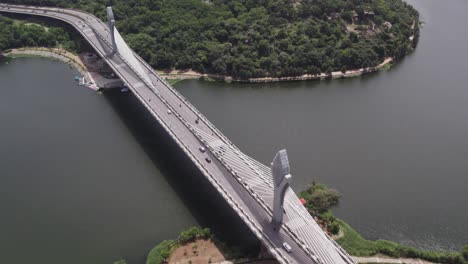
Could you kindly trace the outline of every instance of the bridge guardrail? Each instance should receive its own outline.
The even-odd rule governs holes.
[[[217,134],[217,136],[230,146],[238,150],[232,142],[228,139],[215,127],[195,108],[182,96],[173,88],[157,73],[137,54],[132,50],[131,50],[137,59],[159,79],[166,87],[168,89],[186,105],[195,114],[205,121],[204,122],[211,130]],[[51,16],[52,14],[38,14],[34,13],[34,9],[26,6],[21,7],[30,10],[36,15],[44,16],[54,18],[61,20],[70,24],[82,34],[86,39],[86,35],[79,26],[77,26],[71,21],[58,16]],[[66,12],[66,8],[61,11],[58,8],[56,12],[67,14],[78,18],[81,20],[85,21],[89,28],[93,30],[101,39],[105,41],[107,45],[111,47],[112,45],[108,42],[106,38],[92,28],[87,21],[77,15]],[[147,81],[138,72],[121,54],[117,53],[119,57],[133,72],[144,84]],[[190,151],[170,128],[164,122],[159,116],[155,116],[165,127],[168,132],[173,135],[174,139],[180,143],[187,151],[191,152]],[[250,195],[262,206],[265,210],[271,214],[271,210],[263,200],[263,199],[258,200],[258,195]],[[176,113],[178,112],[170,105],[167,102],[160,93],[151,89],[161,100],[166,106]],[[289,226],[286,226],[286,231],[290,234],[292,238],[299,240],[296,243],[304,245],[305,243],[299,239],[295,233],[291,231]],[[240,159],[247,163],[246,165],[250,167],[257,175],[261,176],[249,163],[242,158],[242,155],[238,155]],[[142,98],[135,89],[134,89],[140,98],[140,101],[144,102],[145,106],[152,112],[151,107],[146,106],[146,101]],[[332,239],[327,236],[340,251],[343,252],[343,249],[339,246]],[[84,12],[93,17],[106,28],[102,21],[91,14]],[[188,129],[190,124],[182,118],[181,121]],[[225,167],[231,172],[233,171],[230,167],[226,162],[222,162]],[[89,42],[99,53],[99,49],[90,41]],[[120,72],[117,67],[113,67],[116,72]],[[236,204],[244,215],[243,209]],[[192,157],[190,158],[197,163],[198,161]],[[121,78],[126,79],[121,72]],[[251,192],[253,190],[246,188],[247,191]],[[218,184],[215,178],[211,175],[210,175],[216,182]],[[223,188],[222,190],[228,195],[226,191]],[[190,152],[190,156],[194,155]],[[348,256],[346,252],[344,252],[346,256]],[[102,57],[105,58],[105,53]],[[150,87],[152,87],[148,84],[145,84]],[[127,79],[126,81],[128,84],[129,82]],[[180,119],[181,117],[179,114],[178,116]],[[46,7],[41,9],[47,9]],[[315,256],[312,252],[308,252],[311,253]],[[236,179],[238,177],[233,177]],[[246,215],[249,220],[248,215]]]
[[[269,244],[273,246],[274,244],[261,230],[251,218],[245,212],[220,184],[213,175],[202,166],[200,164],[198,160],[194,158],[195,156],[185,144],[177,136],[170,128],[152,109],[135,89],[133,89],[135,93],[144,104],[146,108],[150,111],[169,133],[179,145],[184,146],[183,150],[184,150],[200,170],[210,177],[208,177],[212,183],[225,198],[234,210],[240,212],[241,218],[244,218],[244,222],[253,227],[252,230],[257,230],[257,237],[262,240],[267,240]],[[73,21],[51,14],[43,13],[45,14],[34,14],[37,15],[44,16],[61,20],[70,24],[86,38],[86,34],[82,32],[80,27],[75,25]],[[143,81],[145,81],[132,66],[119,54],[119,57],[125,62],[127,67],[131,68],[134,74]],[[279,251],[275,250],[271,250],[271,254],[277,255],[288,262],[288,259]],[[128,83],[130,83],[119,70],[110,63],[110,65],[116,73],[120,73],[120,77]],[[98,53],[99,49],[90,40],[89,42]],[[100,33],[94,32],[97,34],[108,44],[110,44]],[[174,108],[166,103],[162,102],[174,110]],[[32,8],[23,7],[27,9],[34,11]],[[161,95],[155,93],[158,97],[162,97]],[[18,12],[21,13],[30,14],[26,12]],[[105,55],[101,54],[104,59]]]

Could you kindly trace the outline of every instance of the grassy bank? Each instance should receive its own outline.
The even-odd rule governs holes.
[[[147,258],[146,264],[159,264],[161,263],[168,258],[173,251],[180,246],[179,242],[175,240],[164,240],[159,244],[151,250]]]
[[[166,79],[168,78],[164,79],[171,85],[172,85],[172,86],[181,81],[183,80],[181,79]]]
[[[146,264],[159,264],[166,260],[171,254],[174,250],[181,246],[194,241],[197,239],[210,239],[212,236],[209,229],[206,228],[204,229],[197,227],[193,227],[181,232],[177,240],[165,240],[160,243],[152,249],[148,255]]]
[[[219,241],[210,231],[207,227],[203,229],[199,227],[192,227],[187,230],[181,232],[176,240],[165,240],[160,243],[153,248],[148,255],[147,258],[146,264],[160,264],[167,260],[175,250],[182,246],[200,239],[205,240],[211,240],[216,246],[223,254],[226,259],[241,259],[245,256],[238,248],[226,246],[228,245],[223,242]]]
[[[419,250],[415,248],[398,244],[392,241],[384,240],[371,241],[364,238],[354,229],[342,220],[335,217],[330,209],[334,206],[338,204],[338,200],[341,196],[336,190],[328,189],[325,185],[314,183],[306,190],[299,195],[306,200],[306,207],[311,215],[316,217],[317,221],[325,230],[331,234],[340,234],[336,241],[351,255],[361,257],[375,256],[379,254],[394,258],[410,258],[426,260],[431,262],[451,264],[461,264],[468,263],[468,245],[464,247],[463,252],[447,252],[427,251]]]
[[[10,53],[5,56],[8,58],[13,58],[11,59],[18,58],[41,58],[46,56],[37,55],[33,54],[14,54]]]
[[[364,238],[352,228],[342,220],[337,220],[344,235],[336,241],[349,253],[354,256],[372,256],[380,254],[395,258],[417,258],[437,263],[460,264],[468,263],[468,259],[464,259],[463,254],[456,252],[449,252],[427,251],[419,250],[415,248],[398,244],[392,241],[384,240],[371,241]]]

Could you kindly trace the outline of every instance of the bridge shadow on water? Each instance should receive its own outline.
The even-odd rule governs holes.
[[[149,157],[165,178],[175,192],[182,200],[186,207],[202,227],[209,227],[216,236],[230,246],[238,247],[243,253],[253,256],[257,255],[260,249],[260,243],[256,237],[224,199],[173,140],[169,135],[132,93],[122,93],[117,89],[105,91],[104,95],[120,118],[130,131]]]

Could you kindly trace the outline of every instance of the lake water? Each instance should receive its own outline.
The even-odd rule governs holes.
[[[87,89],[76,86],[73,81],[74,71],[64,64],[44,59],[15,59],[8,65],[0,66],[1,93],[0,102],[0,165],[1,182],[0,187],[0,254],[7,263],[30,263],[34,260],[41,260],[37,263],[111,263],[123,256],[144,255],[152,246],[149,242],[174,236],[181,230],[197,222],[163,176],[159,167],[152,161],[105,97]]]
[[[367,237],[373,239],[384,238],[427,249],[445,249],[458,250],[468,242],[468,200],[466,193],[468,178],[468,121],[468,87],[465,83],[468,39],[464,25],[468,1],[411,0],[420,12],[425,23],[418,49],[390,71],[347,80],[248,85],[193,81],[181,81],[176,87],[237,145],[248,154],[265,163],[269,163],[277,149],[288,148],[293,176],[293,187],[298,193],[314,180],[325,183],[343,193],[344,197],[336,213]],[[216,218],[209,208],[201,209],[197,191],[191,187],[190,167],[181,170],[177,153],[166,155],[173,147],[156,127],[151,127],[147,117],[131,96],[111,92],[104,96],[73,84],[74,71],[61,63],[44,59],[21,58],[0,66],[0,255],[5,263],[109,263],[122,257],[129,259],[129,263],[144,263],[145,256],[154,244],[164,239],[174,238],[180,230],[196,224],[209,225],[221,231],[225,220]]]
[[[121,258],[127,259],[129,263],[145,263],[147,253],[158,243],[165,239],[175,239],[180,231],[195,225],[210,227],[223,239],[234,245],[244,245],[246,250],[257,246],[249,231],[216,194],[196,171],[193,165],[182,154],[135,97],[115,91],[101,95],[89,89],[75,85],[73,77],[77,72],[60,62],[36,58],[20,58],[11,61],[8,65],[0,65],[0,78],[2,82],[0,102],[0,213],[0,256],[8,263],[20,264],[33,262],[44,263],[111,263]],[[226,222],[230,222],[230,228],[226,228]]]
[[[468,243],[468,199],[466,195],[468,182],[468,86],[466,82],[466,63],[468,59],[468,35],[464,26],[468,2],[461,0],[442,1],[432,0],[412,0],[425,22],[419,45],[415,52],[389,71],[368,75],[358,78],[325,82],[300,82],[269,84],[224,84],[215,82],[185,81],[177,85],[180,92],[185,96],[236,144],[248,154],[268,164],[278,149],[287,148],[292,166],[294,189],[298,192],[314,181],[325,183],[342,192],[344,196],[336,214],[344,219],[369,239],[388,239],[425,249],[445,249],[460,250],[463,244]]]

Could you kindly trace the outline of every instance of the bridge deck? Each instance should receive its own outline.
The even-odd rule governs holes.
[[[66,22],[74,26],[103,58],[147,109],[164,128],[243,220],[270,251],[275,258],[282,263],[354,263],[347,253],[325,234],[301,204],[293,191],[289,189],[286,194],[285,211],[285,224],[276,232],[271,225],[273,190],[271,173],[268,167],[244,154],[234,145],[192,105],[167,83],[143,60],[130,50],[123,40],[118,43],[118,52],[113,54],[109,28],[102,21],[90,14],[79,11],[55,8],[35,7],[0,4],[0,11],[52,17]],[[281,245],[286,241],[292,248],[292,253],[287,253]],[[202,145],[208,150],[203,153],[198,149]],[[210,164],[206,160],[207,156],[211,159]]]

